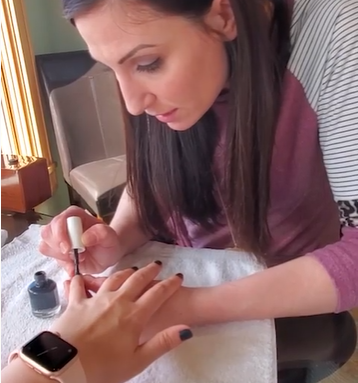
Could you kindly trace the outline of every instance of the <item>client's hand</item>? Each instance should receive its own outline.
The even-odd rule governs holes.
[[[169,300],[168,298],[153,315],[146,325],[140,337],[140,343],[142,343],[153,337],[157,333],[168,327],[182,323],[192,324],[193,319],[190,315],[190,307],[193,303],[193,294],[195,293],[195,289],[181,286],[171,296]],[[84,278],[87,289],[96,294],[105,281],[106,281],[107,277],[94,277],[90,275],[85,275]],[[153,288],[156,284],[160,283],[160,280],[153,280],[147,287],[147,289]],[[183,277],[180,273],[179,276]]]
[[[100,287],[97,294],[89,299],[86,294],[87,289],[92,288],[85,283],[86,277],[76,276],[72,279],[69,291],[69,304],[67,309],[50,330],[60,333],[61,337],[76,347],[87,376],[88,383],[115,383],[124,382],[139,373],[155,360],[178,345],[184,340],[189,339],[192,335],[191,331],[185,325],[180,325],[164,330],[143,344],[139,345],[140,336],[144,328],[156,311],[181,287],[182,279],[178,276],[173,276],[156,284],[148,289],[148,286],[158,274],[160,270],[160,265],[153,263],[137,271],[129,269],[115,273],[106,279]]]

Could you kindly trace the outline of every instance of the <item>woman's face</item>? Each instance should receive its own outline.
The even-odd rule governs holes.
[[[198,23],[182,17],[161,15],[155,13],[149,9],[133,5],[123,5],[109,1],[108,4],[96,8],[76,18],[76,25],[94,59],[110,67],[115,73],[129,113],[136,115],[145,113],[155,116],[174,130],[186,130],[199,120],[214,102],[226,82],[228,70],[227,60],[222,37],[209,32]],[[225,29],[226,21],[222,19],[222,15],[213,10],[207,16],[209,26]]]

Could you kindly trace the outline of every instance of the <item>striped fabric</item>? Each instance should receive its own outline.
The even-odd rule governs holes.
[[[305,90],[307,99],[318,117],[320,144],[328,177],[334,197],[339,207],[342,224],[346,226],[358,227],[358,0],[295,0],[291,32],[292,43],[294,48],[288,67],[301,83]]]

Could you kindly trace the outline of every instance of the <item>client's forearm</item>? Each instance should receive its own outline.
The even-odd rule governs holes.
[[[189,304],[190,308],[187,312],[188,325],[214,323],[243,320],[311,315],[333,312],[337,305],[337,293],[333,282],[324,268],[314,257],[305,256],[286,263],[266,270],[240,280],[209,288],[194,289],[191,293],[191,298]]]

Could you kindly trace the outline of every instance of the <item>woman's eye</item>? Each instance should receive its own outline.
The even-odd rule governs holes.
[[[163,61],[159,58],[154,61],[148,64],[142,65],[137,65],[137,71],[140,72],[145,72],[150,73],[154,72],[160,68],[162,62]]]

